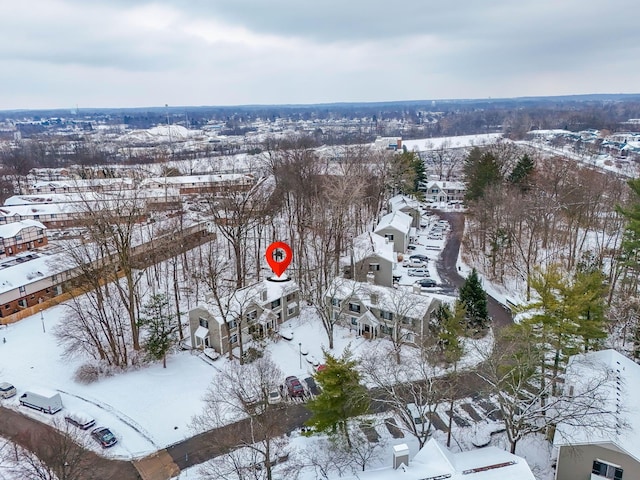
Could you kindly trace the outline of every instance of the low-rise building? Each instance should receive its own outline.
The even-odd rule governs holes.
[[[526,460],[518,456],[492,446],[474,450],[456,453],[451,452],[436,440],[432,438],[422,447],[410,461],[410,448],[405,444],[393,446],[393,452],[389,467],[360,472],[354,477],[345,477],[349,480],[496,480],[534,480],[535,478]]]
[[[212,296],[189,312],[190,336],[192,348],[212,348],[220,354],[226,354],[238,345],[240,341],[244,344],[253,338],[263,338],[277,331],[282,323],[298,315],[300,311],[300,293],[298,285],[292,281],[272,281],[265,279],[263,281],[236,291],[218,301]]]
[[[353,239],[351,256],[344,258],[343,266],[348,273],[347,278],[352,278],[359,282],[371,281],[375,284],[389,287],[393,286],[393,274],[397,264],[397,256],[394,252],[393,242],[388,239],[374,233],[367,232]]]
[[[21,220],[21,221],[3,225],[0,225],[0,258],[15,255],[21,252],[38,248],[43,247],[48,244],[46,232],[46,228],[41,222],[33,220]]]
[[[411,216],[398,210],[387,214],[382,217],[374,230],[375,233],[393,242],[394,246],[394,251],[402,253],[406,251],[410,241],[410,236],[413,220]]]
[[[433,180],[426,183],[425,200],[429,201],[442,203],[443,202],[460,202],[464,201],[466,191],[466,187],[463,182],[455,181],[445,181]]]
[[[556,469],[556,480],[566,480],[585,479],[593,480],[608,479],[623,480],[640,478],[640,412],[637,407],[640,396],[640,365],[614,350],[611,349],[571,356],[566,372],[565,385],[570,395],[585,386],[591,389],[597,384],[602,398],[602,411],[608,428],[596,427],[603,422],[602,418],[585,422],[581,425],[571,421],[557,425],[554,437],[554,444],[558,450]],[[612,381],[601,384],[599,379],[606,371]]]
[[[441,304],[441,300],[432,295],[424,295],[405,289],[398,289],[374,285],[338,277],[333,280],[324,297],[326,304],[331,306],[331,314],[333,319],[356,331],[358,335],[368,338],[391,337],[398,341],[409,343],[417,343],[420,338],[429,334],[429,326],[436,309]]]
[[[396,195],[389,200],[389,210],[392,212],[400,211],[412,217],[412,226],[418,228],[421,222],[421,212],[420,203],[416,200],[403,195]]]

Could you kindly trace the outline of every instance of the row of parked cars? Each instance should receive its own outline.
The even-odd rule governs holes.
[[[269,393],[268,399],[268,403],[273,404],[278,404],[283,400],[283,396],[286,395],[292,399],[299,398],[303,398],[307,396],[314,396],[319,394],[320,390],[313,377],[307,377],[302,382],[295,376],[290,376],[285,379],[284,385],[279,391],[275,390]]]
[[[64,409],[60,393],[38,389],[24,392],[19,398],[19,404],[45,413],[53,415]],[[87,430],[95,426],[96,420],[82,412],[75,412],[65,411],[64,418],[66,422],[82,430]],[[108,448],[116,444],[117,440],[114,434],[106,427],[96,427],[91,432],[91,437],[99,443],[104,448]],[[17,390],[13,385],[7,382],[2,382],[0,385],[0,397],[5,399],[13,397],[17,395]]]

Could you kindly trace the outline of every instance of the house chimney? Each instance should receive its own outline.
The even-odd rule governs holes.
[[[397,469],[403,464],[408,467],[409,463],[409,449],[407,444],[400,444],[393,447],[393,469]]]
[[[370,301],[372,305],[377,305],[378,301],[378,293],[374,292],[370,292]]]
[[[260,291],[260,298],[262,302],[265,302],[267,299],[267,289],[264,289]]]
[[[375,282],[375,274],[372,272],[368,272],[366,276],[366,279],[367,283],[373,285]]]

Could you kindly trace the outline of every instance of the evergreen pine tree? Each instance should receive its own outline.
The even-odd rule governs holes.
[[[534,162],[528,154],[524,154],[518,161],[511,172],[508,177],[509,182],[518,187],[524,192],[530,189],[530,178],[535,166]]]
[[[500,166],[496,157],[492,152],[483,152],[476,146],[469,154],[465,160],[463,169],[467,186],[465,197],[466,201],[472,201],[483,197],[487,188],[498,185],[502,182],[503,178],[501,173]]]
[[[166,356],[176,341],[178,326],[175,316],[171,312],[168,301],[165,295],[161,294],[157,294],[152,296],[148,302],[142,307],[142,314],[138,322],[139,327],[145,328],[147,332],[147,336],[144,343],[143,348],[152,359],[158,360],[163,359],[163,368],[166,368]]]
[[[468,326],[478,331],[487,327],[489,318],[488,311],[488,304],[486,292],[483,289],[479,278],[475,267],[469,275],[460,290],[459,299],[466,311],[466,315]]]
[[[352,357],[351,352],[347,349],[339,359],[324,351],[326,368],[315,374],[315,378],[321,390],[320,394],[308,403],[308,407],[313,416],[307,421],[307,425],[311,426],[319,431],[343,434],[347,443],[351,448],[351,440],[349,436],[347,423],[349,418],[365,414],[368,410],[369,406],[367,389],[360,382],[360,376],[356,368],[357,363]]]

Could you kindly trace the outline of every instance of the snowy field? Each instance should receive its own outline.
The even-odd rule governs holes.
[[[479,147],[495,143],[503,137],[502,133],[492,133],[490,134],[483,134],[445,137],[429,138],[410,140],[403,140],[401,145],[406,146],[408,151],[428,151],[441,149],[466,148],[475,146]]]

